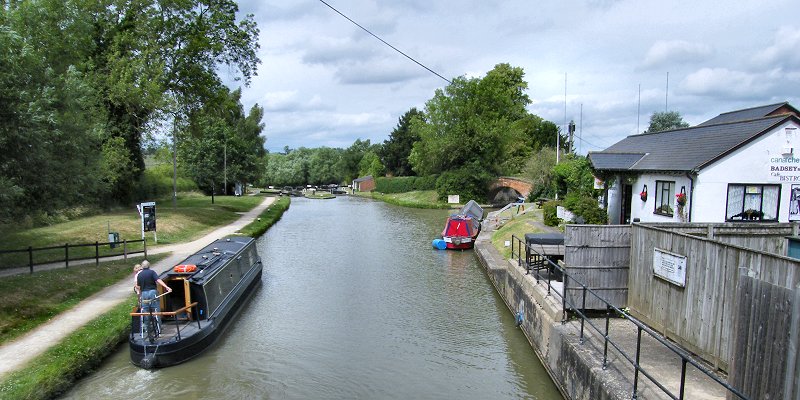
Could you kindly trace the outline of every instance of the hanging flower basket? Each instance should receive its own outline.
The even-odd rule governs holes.
[[[683,193],[680,193],[676,194],[676,204],[677,202],[678,207],[682,207],[686,205],[686,194],[682,192]]]
[[[648,194],[646,191],[644,191],[640,193],[640,199],[644,202],[648,201],[647,200]]]

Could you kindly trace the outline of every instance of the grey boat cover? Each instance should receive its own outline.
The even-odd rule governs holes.
[[[483,217],[483,209],[473,200],[471,200],[463,206],[459,212],[459,215],[465,215],[470,217],[477,221],[481,221]]]
[[[559,233],[529,233],[525,235],[525,239],[527,244],[550,245],[564,245],[564,235]]]

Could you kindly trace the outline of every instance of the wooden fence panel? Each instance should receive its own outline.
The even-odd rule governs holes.
[[[790,399],[798,383],[797,375],[791,376],[795,366],[788,362],[791,357],[792,339],[791,329],[797,308],[795,291],[744,275],[739,277],[739,286],[736,291],[737,295],[732,363],[728,381],[751,399]]]
[[[800,262],[781,255],[766,253],[708,239],[700,235],[676,232],[660,227],[635,223],[631,229],[631,253],[627,303],[634,315],[665,335],[723,370],[727,370],[731,361],[734,326],[734,307],[741,268],[747,271],[747,276],[786,288],[796,288],[800,275]],[[655,276],[653,266],[654,247],[686,257],[686,283],[684,288]]]
[[[608,302],[620,308],[626,307],[628,288],[628,274],[630,261],[630,225],[610,225],[606,226],[592,225],[567,225],[565,232],[565,270],[573,277],[595,291]],[[582,304],[583,289],[571,284],[567,288],[567,299],[578,307]],[[606,310],[606,303],[587,293],[586,309],[597,310]]]

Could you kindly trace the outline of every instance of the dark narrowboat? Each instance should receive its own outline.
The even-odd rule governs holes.
[[[215,241],[169,270],[161,274],[160,278],[173,290],[169,294],[159,294],[160,313],[131,312],[132,327],[129,339],[131,360],[136,365],[143,368],[157,368],[171,366],[185,361],[199,354],[213,343],[224,331],[250,296],[261,285],[262,265],[252,238],[239,236],[229,236]],[[157,327],[151,320],[154,315],[161,319]]]

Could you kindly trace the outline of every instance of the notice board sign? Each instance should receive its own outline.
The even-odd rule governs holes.
[[[141,203],[142,230],[143,232],[156,231],[156,202],[148,202],[146,203]]]
[[[653,263],[653,267],[654,275],[671,283],[681,287],[685,287],[686,281],[686,256],[673,253],[658,248],[654,248]]]

